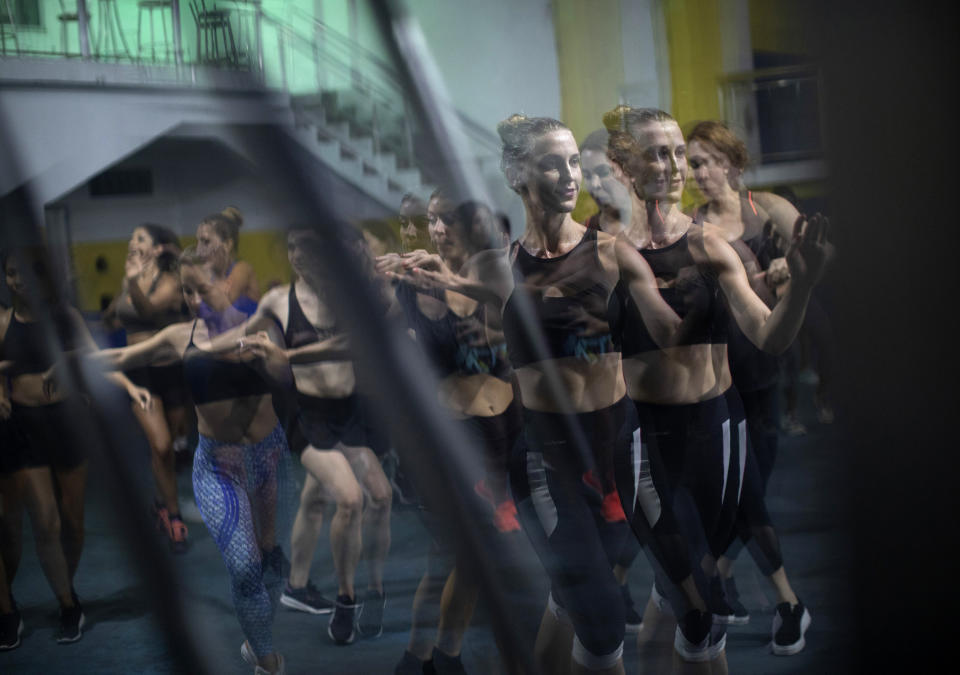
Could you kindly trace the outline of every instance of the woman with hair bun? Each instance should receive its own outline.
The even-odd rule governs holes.
[[[641,253],[652,269],[663,297],[685,323],[673,344],[665,348],[655,334],[643,308],[635,305],[629,293],[624,295],[623,349],[626,386],[640,419],[641,452],[646,452],[654,484],[665,485],[667,499],[673,503],[679,526],[694,555],[693,567],[710,610],[720,626],[704,646],[676,639],[675,647],[688,661],[720,657],[725,640],[721,625],[733,613],[725,601],[715,562],[729,546],[739,503],[750,451],[743,408],[732,382],[727,356],[727,325],[731,318],[757,348],[777,354],[788,348],[800,327],[811,291],[826,264],[826,221],[819,216],[795,219],[786,258],[792,277],[791,287],[772,311],[753,290],[741,259],[718,227],[684,215],[678,208],[687,173],[687,148],[676,120],[661,110],[621,106],[603,116],[610,135],[609,156],[633,189],[632,223],[620,237]],[[792,591],[790,601],[778,607],[773,633],[773,648],[800,649],[811,617]],[[634,529],[659,531],[669,525],[645,512],[646,519],[634,518]],[[659,574],[648,609],[666,608],[655,600],[670,588]],[[780,555],[774,539],[768,552],[771,561]]]
[[[634,474],[629,461],[633,409],[626,400],[617,329],[619,303],[613,289],[624,278],[636,303],[645,309],[657,335],[667,343],[681,322],[659,296],[652,274],[636,251],[605,232],[585,228],[571,218],[582,180],[579,150],[570,130],[558,120],[514,115],[497,126],[503,143],[502,167],[510,186],[522,199],[526,213],[526,230],[510,249],[508,259],[489,257],[478,281],[422,270],[418,272],[461,294],[492,301],[501,309],[508,354],[517,376],[525,425],[511,467],[511,485],[523,525],[551,579],[551,591],[536,642],[535,657],[541,672],[623,673],[624,604],[612,570],[628,532],[622,503],[633,509]],[[623,485],[621,499],[615,483]]]
[[[180,248],[177,236],[170,229],[151,223],[146,223],[134,228],[129,243],[122,290],[104,314],[103,319],[109,325],[118,324],[125,329],[127,344],[138,344],[169,325],[183,320],[182,308],[183,302],[177,264]],[[188,544],[188,530],[180,515],[177,491],[173,439],[183,434],[186,426],[187,398],[180,367],[175,361],[130,369],[126,374],[134,383],[149,390],[154,395],[154,405],[147,409],[133,404],[133,411],[148,440],[151,452],[151,464],[157,491],[155,506],[158,527],[169,538],[172,551],[179,553],[185,552]]]
[[[236,207],[228,206],[222,212],[210,215],[203,219],[197,228],[196,236],[198,253],[211,260],[215,274],[221,279],[227,296],[235,309],[249,317],[254,313],[261,295],[256,273],[250,264],[237,258],[239,231],[243,224],[242,214]],[[200,311],[201,316],[210,309],[202,307]]]

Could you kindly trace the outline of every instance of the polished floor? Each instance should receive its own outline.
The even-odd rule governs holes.
[[[851,637],[847,583],[849,553],[840,513],[843,490],[836,426],[818,425],[807,402],[804,409],[809,434],[782,438],[778,463],[769,488],[768,506],[779,529],[786,566],[794,587],[814,616],[804,652],[792,657],[775,657],[768,651],[774,594],[747,554],[737,559],[736,571],[741,594],[752,615],[748,625],[729,629],[727,652],[730,674],[849,673]],[[153,579],[149,570],[139,572],[113,518],[102,473],[94,470],[90,476],[86,546],[76,585],[83,602],[88,623],[82,641],[64,647],[53,642],[58,610],[40,570],[28,526],[23,560],[13,588],[26,627],[20,648],[0,654],[0,673],[166,673],[178,671],[171,648],[160,629],[148,597]],[[326,635],[326,616],[312,616],[279,608],[275,624],[275,642],[287,661],[287,673],[364,674],[391,673],[406,644],[412,595],[422,572],[427,536],[417,516],[409,510],[397,510],[392,523],[392,548],[386,571],[388,600],[382,637],[343,647],[334,646]],[[201,522],[190,522],[192,547],[185,555],[172,557],[177,585],[168,591],[182,593],[186,628],[195,638],[215,673],[250,673],[238,654],[243,637],[233,613],[225,571],[216,548]],[[532,640],[544,604],[546,583],[531,548],[524,542],[520,571],[525,587],[508,598],[521,639]],[[501,673],[485,607],[481,606],[464,643],[463,658],[468,673]],[[634,598],[641,607],[648,597],[652,574],[642,556],[632,567],[630,581]],[[332,564],[325,536],[314,562],[312,578],[327,589],[332,585]],[[625,653],[626,673],[637,672],[636,648],[628,638]],[[180,473],[180,488],[190,495],[189,469]],[[805,385],[803,399],[809,401],[809,388]],[[364,584],[361,569],[357,586]]]

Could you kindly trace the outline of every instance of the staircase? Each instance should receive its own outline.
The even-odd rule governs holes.
[[[282,66],[282,87],[288,90],[287,69],[294,70],[295,59],[306,60],[315,75],[316,91],[290,95],[295,123],[294,137],[316,157],[338,174],[392,212],[396,212],[403,194],[410,192],[426,200],[442,178],[430,169],[438,164],[429,144],[421,142],[414,117],[409,111],[404,86],[392,65],[298,9],[298,24],[312,26],[313,34],[308,36],[266,13],[262,15],[264,23],[276,31],[280,62]],[[498,164],[499,143],[495,135],[460,114],[460,118],[478,160],[493,158],[500,183]],[[324,82],[339,79],[339,87],[327,87]]]

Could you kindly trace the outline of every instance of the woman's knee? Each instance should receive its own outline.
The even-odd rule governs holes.
[[[351,519],[358,517],[362,513],[363,507],[363,492],[358,483],[350,486],[345,486],[338,491],[336,503],[337,507],[337,512]]]

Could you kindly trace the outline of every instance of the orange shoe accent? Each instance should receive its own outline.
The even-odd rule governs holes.
[[[517,508],[512,500],[507,500],[500,503],[496,508],[494,514],[494,523],[498,531],[505,533],[520,531],[521,527],[520,523],[517,517]]]
[[[601,514],[606,521],[611,523],[618,522],[625,522],[627,519],[622,504],[616,491],[605,494],[601,507]]]

